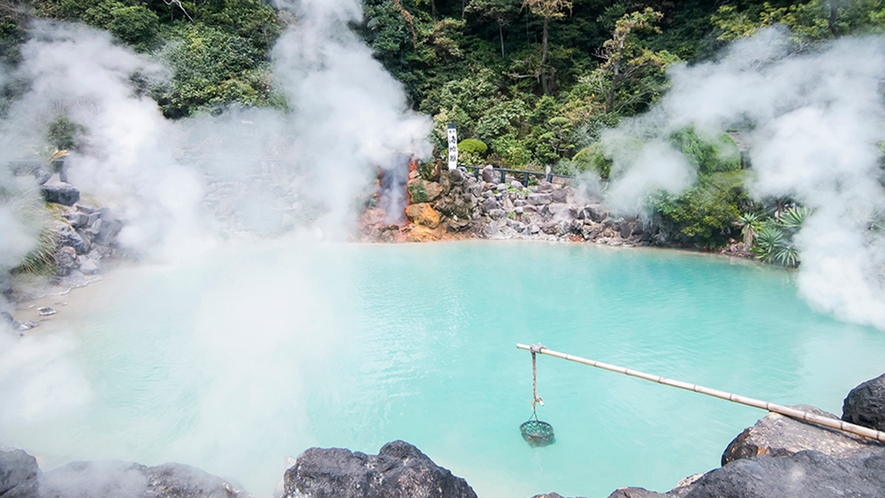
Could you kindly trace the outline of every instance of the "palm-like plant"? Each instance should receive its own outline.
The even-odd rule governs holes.
[[[780,217],[780,224],[785,228],[792,231],[797,231],[801,227],[805,220],[812,212],[810,208],[803,206],[795,206],[795,207],[785,209]]]
[[[758,232],[761,227],[761,217],[756,213],[752,212],[748,212],[742,214],[735,223],[741,230],[742,240],[746,247],[751,247],[756,240]]]

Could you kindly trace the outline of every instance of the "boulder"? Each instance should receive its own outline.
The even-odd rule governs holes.
[[[440,216],[428,203],[420,203],[418,204],[412,204],[406,207],[405,212],[407,216],[413,223],[433,229],[438,227],[440,223]]]
[[[731,442],[723,453],[721,460],[722,465],[741,459],[763,456],[789,456],[805,450],[813,450],[834,457],[845,457],[868,456],[878,452],[885,455],[885,446],[874,443],[868,443],[861,438],[839,431],[826,428],[771,412],[761,419],[753,426],[746,429]],[[834,415],[808,405],[797,405],[797,409],[836,419]]]
[[[59,248],[56,254],[56,271],[58,276],[69,276],[73,270],[77,269],[78,265],[77,260],[77,254],[75,248],[64,246]]]
[[[490,212],[496,209],[500,209],[501,207],[500,203],[494,198],[490,198],[483,202],[482,207],[483,212]]]
[[[748,459],[741,459],[706,474],[691,486],[691,491],[685,494],[685,498],[717,498],[730,497],[753,498],[790,497],[840,498],[881,498],[885,489],[885,455],[876,455],[863,458],[839,458],[812,451],[802,451],[793,455],[780,457],[764,456]]]
[[[0,450],[0,496],[6,496],[6,493],[15,488],[19,487],[31,489],[35,483],[41,472],[34,457],[21,450],[13,449],[8,450]]]
[[[527,199],[530,204],[537,205],[550,204],[553,200],[551,194],[539,193],[529,194]]]
[[[60,246],[73,248],[77,254],[85,254],[89,252],[90,246],[88,240],[83,238],[80,233],[76,231],[67,224],[62,223],[57,226],[56,231],[59,237]]]
[[[284,474],[284,493],[286,498],[380,498],[385,497],[436,498],[475,498],[476,494],[463,478],[456,477],[448,470],[438,466],[414,446],[402,441],[394,441],[383,446],[377,456],[336,448],[328,449],[312,448],[307,450],[298,457],[296,464]]]
[[[80,198],[80,193],[77,188],[67,183],[59,182],[47,182],[41,186],[42,195],[46,202],[55,203],[69,206],[73,206]]]
[[[542,181],[538,183],[537,187],[537,191],[541,193],[549,193],[553,191],[554,187],[555,186],[551,183],[546,181]]]
[[[850,391],[843,403],[843,409],[842,420],[881,431],[885,431],[885,373],[877,378],[864,382]]]
[[[591,204],[584,207],[583,211],[585,219],[589,219],[594,222],[599,223],[603,222],[608,216],[608,212],[602,205],[598,204]]]
[[[28,483],[17,486],[1,496],[5,498],[154,498],[158,497],[179,498],[246,498],[252,496],[230,483],[193,467],[179,464],[167,464],[151,467],[134,463],[114,461],[96,461],[92,462],[75,462],[45,473]]]
[[[494,181],[494,173],[492,165],[486,165],[481,171],[481,177],[484,182],[491,183]]]
[[[87,259],[80,264],[79,270],[85,275],[94,275],[100,273],[101,270],[100,265],[97,260],[91,259]]]
[[[431,202],[439,198],[442,193],[443,187],[439,183],[426,181],[420,178],[411,179],[407,184],[407,188],[412,203],[422,203]],[[456,170],[450,170],[449,174],[454,173],[461,174]]]

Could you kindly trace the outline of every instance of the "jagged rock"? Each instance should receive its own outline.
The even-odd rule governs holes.
[[[569,220],[573,218],[572,213],[568,204],[554,202],[544,206],[548,211],[555,219],[560,220]]]
[[[536,205],[540,205],[547,204],[551,203],[553,199],[551,194],[539,193],[529,194],[527,199],[530,204]]]
[[[78,267],[76,250],[72,247],[64,246],[59,248],[56,254],[56,272],[58,276],[67,276]]]
[[[537,192],[544,193],[548,193],[553,191],[554,187],[552,183],[546,181],[542,181],[538,183],[537,188]]]
[[[592,204],[584,207],[583,211],[585,219],[589,219],[597,223],[603,222],[608,216],[608,211],[604,209],[601,205],[597,204]]]
[[[89,226],[89,215],[82,212],[76,211],[66,214],[65,216],[69,221],[72,227],[77,228],[84,228]]]
[[[85,254],[89,252],[90,246],[88,240],[86,240],[77,232],[68,225],[63,223],[56,227],[56,231],[59,237],[59,241],[61,246],[73,248],[77,254]]]
[[[74,205],[80,198],[80,193],[77,188],[67,183],[59,182],[48,182],[42,185],[41,190],[43,196],[46,202],[55,203],[70,206]]]
[[[483,212],[489,212],[496,209],[500,209],[501,207],[500,203],[494,198],[490,198],[483,202],[482,207]]]
[[[633,232],[633,227],[631,223],[626,221],[622,221],[619,226],[619,233],[621,237],[625,239],[630,237]]]
[[[463,478],[456,477],[448,470],[438,466],[417,448],[403,441],[394,441],[383,446],[377,456],[336,448],[328,449],[310,448],[298,457],[296,465],[285,472],[284,479],[285,498],[385,498],[389,497],[430,498],[475,498],[476,494]]]
[[[506,212],[502,209],[494,209],[488,212],[489,216],[489,217],[494,220],[499,220],[505,217],[506,216]]]
[[[838,431],[800,421],[772,412],[763,417],[753,426],[746,429],[731,442],[723,453],[721,461],[722,465],[736,460],[766,455],[773,456],[789,456],[804,450],[813,450],[835,457],[865,456],[878,452],[885,454],[885,446],[874,443],[866,443],[863,439]],[[798,404],[797,409],[836,419],[837,417],[812,406]]]
[[[881,431],[885,431],[885,374],[865,382],[852,389],[844,400],[842,420]]]
[[[9,450],[0,450],[0,496],[7,496],[6,493],[15,488],[19,487],[31,489],[33,485],[41,474],[41,472],[34,457],[21,450],[11,449]]]
[[[95,462],[75,462],[45,473],[30,481],[11,489],[3,498],[209,498],[246,498],[251,496],[234,485],[196,468],[179,464],[167,464],[151,467],[133,463],[114,461],[99,461]]]
[[[813,451],[803,451],[790,456],[778,457],[765,456],[749,459],[741,459],[706,474],[691,486],[691,491],[684,496],[688,498],[720,498],[729,497],[752,498],[791,497],[839,498],[882,498],[885,488],[885,455],[876,455],[864,458],[838,458]]]
[[[408,181],[407,188],[410,196],[411,202],[416,204],[423,203],[432,202],[439,198],[443,191],[443,187],[439,183],[426,181],[420,178],[416,178]],[[448,173],[453,173],[458,173],[457,170],[452,170]]]
[[[413,223],[433,229],[438,227],[440,223],[440,216],[428,203],[421,203],[419,204],[412,204],[406,207],[405,212],[407,216]]]
[[[518,180],[514,180],[510,182],[510,188],[518,190],[522,190],[524,188],[522,183]]]

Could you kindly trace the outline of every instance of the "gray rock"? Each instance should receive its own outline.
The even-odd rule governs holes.
[[[73,248],[68,246],[64,246],[59,248],[56,254],[56,272],[58,276],[67,276],[78,267],[77,256],[76,250]]]
[[[99,262],[93,259],[87,259],[81,263],[79,269],[84,275],[94,275],[100,273],[101,269]]]
[[[603,208],[601,204],[592,204],[584,207],[583,211],[585,219],[589,219],[597,223],[602,223],[608,216],[608,211]]]
[[[513,203],[515,207],[521,207],[526,205],[526,201],[522,199],[516,199],[518,200],[514,200]]]
[[[90,246],[89,242],[81,236],[82,235],[66,224],[61,224],[57,226],[56,231],[59,237],[60,245],[73,248],[77,254],[85,254],[89,252]]]
[[[89,215],[81,212],[76,211],[71,213],[66,214],[65,217],[70,223],[72,227],[77,228],[85,228],[89,226]]]
[[[789,456],[805,450],[813,450],[835,457],[847,457],[866,456],[878,452],[885,452],[885,446],[863,440],[845,433],[797,420],[772,412],[763,417],[753,426],[746,429],[731,442],[723,453],[721,460],[722,465],[741,459],[766,455],[773,456]],[[808,405],[799,405],[794,408],[835,419],[834,415]]]
[[[499,192],[503,192],[507,190],[508,186],[507,184],[503,183],[498,183],[495,188],[495,190]]]
[[[499,220],[505,217],[506,216],[506,212],[502,209],[493,209],[488,213],[491,219],[495,220]]]
[[[119,233],[123,226],[121,222],[117,220],[108,220],[103,217],[101,228],[96,236],[94,241],[98,244],[103,245],[110,245],[113,241],[114,237]]]
[[[449,179],[452,184],[460,184],[464,181],[464,177],[459,169],[455,169],[453,170],[449,170],[448,175],[449,175]]]
[[[562,203],[566,201],[568,193],[567,188],[554,188],[551,192],[552,197],[554,202]]]
[[[619,226],[619,233],[621,237],[625,239],[630,237],[633,232],[633,227],[630,223],[626,221],[622,221]]]
[[[394,441],[383,446],[377,456],[341,449],[326,449],[312,448],[307,450],[298,457],[296,464],[284,474],[284,493],[286,498],[384,498],[389,497],[432,498],[475,498],[476,494],[464,479],[455,476],[448,470],[438,466],[415,447],[402,441]]]
[[[490,212],[493,210],[502,208],[500,204],[497,200],[493,198],[488,198],[482,205],[482,210],[485,212]]]
[[[193,467],[177,464],[166,464],[153,467],[147,467],[139,464],[115,461],[100,461],[96,462],[75,462],[41,475],[36,481],[35,485],[15,487],[2,498],[208,498],[246,498],[252,496],[230,483]]]
[[[538,183],[537,188],[537,192],[546,193],[552,192],[554,188],[553,184],[549,182],[545,181],[542,181]]]
[[[572,213],[568,204],[560,203],[552,203],[546,206],[545,206],[550,214],[559,219],[564,219],[571,220],[573,217],[573,213]]]
[[[885,455],[878,455],[865,458],[837,458],[813,451],[802,451],[794,455],[783,457],[764,456],[750,459],[741,459],[706,474],[695,483],[685,498],[769,498],[773,497],[856,498],[882,498],[885,494]]]
[[[885,373],[877,378],[864,382],[850,391],[843,403],[843,409],[842,420],[881,431],[885,431]]]
[[[518,190],[520,190],[524,188],[522,183],[518,180],[514,180],[510,182],[510,188]]]
[[[536,223],[532,223],[529,227],[529,233],[532,235],[538,234],[541,230],[541,229],[540,225]]]
[[[534,205],[538,205],[549,204],[552,200],[552,195],[548,194],[540,193],[535,194],[528,194],[528,202]]]
[[[75,207],[79,211],[87,214],[100,213],[99,209],[95,208],[95,207],[78,203]]]
[[[493,169],[491,165],[486,165],[481,171],[481,177],[484,182],[490,183],[494,182],[494,173]]]
[[[77,188],[69,184],[61,182],[48,182],[42,185],[41,190],[44,200],[47,202],[60,204],[68,206],[73,206],[80,198],[80,193]]]
[[[17,487],[32,489],[41,473],[35,458],[21,450],[0,450],[0,496],[7,496],[6,493]]]

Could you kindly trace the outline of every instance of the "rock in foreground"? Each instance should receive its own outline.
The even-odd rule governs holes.
[[[881,431],[885,431],[885,374],[863,383],[851,390],[844,401],[842,420]]]
[[[113,461],[75,462],[42,474],[34,458],[21,450],[0,451],[0,494],[4,498],[229,498],[251,498],[251,496],[228,482],[193,467],[179,464],[167,464],[151,467],[133,463]]]
[[[284,478],[285,498],[476,498],[476,494],[463,478],[455,476],[448,470],[438,466],[413,445],[402,441],[394,441],[383,446],[377,455],[370,455],[337,448],[329,449],[311,448],[302,453],[293,467],[286,471]]]

